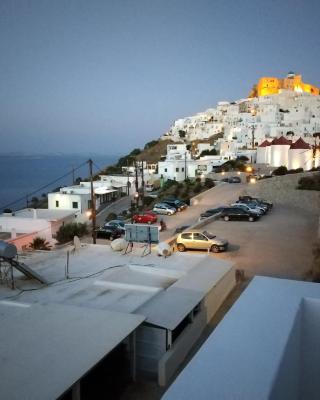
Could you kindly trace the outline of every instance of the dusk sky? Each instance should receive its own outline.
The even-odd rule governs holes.
[[[175,119],[191,115],[214,106],[221,100],[236,100],[247,96],[253,84],[262,76],[285,76],[289,70],[302,74],[304,81],[320,86],[319,66],[320,62],[320,41],[319,30],[320,2],[308,0],[267,1],[187,0],[94,0],[88,1],[0,0],[0,152],[46,153],[50,152],[124,154],[165,133]]]

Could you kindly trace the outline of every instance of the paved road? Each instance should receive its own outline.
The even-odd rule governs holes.
[[[127,196],[122,198],[111,204],[101,211],[97,216],[97,226],[102,225],[103,225],[104,222],[106,217],[109,213],[115,213],[117,214],[126,209],[130,208],[132,197],[133,196]]]
[[[160,240],[163,241],[174,235],[175,229],[180,226],[185,225],[191,225],[197,222],[201,213],[210,208],[213,208],[220,205],[228,205],[238,199],[240,193],[244,190],[247,185],[245,184],[220,184],[205,193],[197,205],[191,206],[186,210],[171,216],[159,216],[159,220],[161,218],[166,222],[167,230],[160,233]]]

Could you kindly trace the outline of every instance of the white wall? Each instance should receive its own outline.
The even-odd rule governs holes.
[[[66,194],[56,192],[58,193],[48,193],[48,209],[71,210],[78,211],[82,213],[88,209],[88,201],[92,199],[90,194]],[[78,207],[73,209],[73,202],[78,203]],[[59,207],[56,206],[56,201],[60,202],[59,203]]]

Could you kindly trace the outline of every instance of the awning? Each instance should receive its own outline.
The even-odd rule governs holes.
[[[103,195],[104,194],[116,192],[117,191],[113,189],[109,189],[106,187],[99,187],[94,189],[95,194],[99,195]]]

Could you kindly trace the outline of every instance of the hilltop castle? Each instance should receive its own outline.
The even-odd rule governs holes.
[[[293,72],[289,72],[286,78],[281,79],[274,77],[264,77],[260,78],[258,84],[254,86],[249,95],[249,98],[272,95],[272,94],[279,94],[281,90],[288,90],[300,93],[309,93],[313,95],[320,95],[320,89],[313,85],[302,82],[302,75],[297,75]]]

